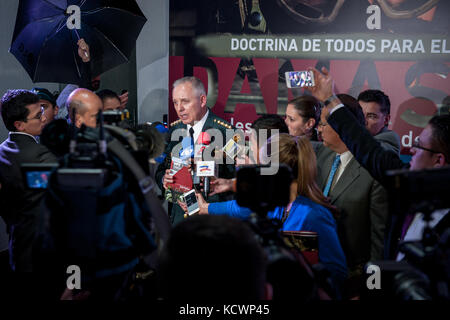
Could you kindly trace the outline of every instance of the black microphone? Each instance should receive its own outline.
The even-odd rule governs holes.
[[[194,160],[195,152],[194,153],[195,149],[194,130],[192,126],[189,130],[189,134],[191,139],[191,151],[192,149],[191,156],[191,174],[194,188],[197,189],[198,189],[200,183],[200,179],[197,175],[196,172],[196,168]]]
[[[206,148],[211,142],[211,136],[206,132],[201,132],[198,140],[200,147],[199,152],[198,152],[201,157],[202,160],[204,160],[203,153]],[[204,198],[208,200],[208,195],[210,191],[210,176],[205,175],[203,180],[204,184],[203,183],[204,189]],[[205,172],[209,172],[210,168],[206,166],[201,166],[200,170],[204,170],[202,169],[208,170]]]

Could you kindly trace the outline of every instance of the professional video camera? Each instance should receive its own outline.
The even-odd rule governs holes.
[[[115,126],[119,127],[123,129],[133,129],[134,125],[132,120],[130,116],[130,113],[128,109],[120,110],[122,109],[116,109],[114,110],[106,110],[102,111],[103,121],[104,124],[109,125]]]
[[[450,213],[450,198],[447,193],[450,188],[450,168],[429,169],[420,171],[396,170],[387,172],[389,182],[388,191],[389,195],[390,211],[393,216],[394,228],[390,238],[395,239],[400,236],[399,232],[407,215],[411,215],[416,226],[421,226],[418,240],[410,237],[410,241],[403,241],[399,243],[398,250],[405,258],[400,261],[374,261],[367,264],[366,269],[373,265],[380,269],[380,288],[366,290],[361,298],[380,299],[417,300],[450,300]]]
[[[59,151],[69,148],[69,152],[62,156],[59,164],[54,164],[52,168],[33,164],[22,166],[28,187],[47,188],[45,203],[46,208],[43,220],[49,222],[40,227],[41,249],[48,256],[50,251],[59,266],[78,265],[82,271],[82,285],[95,283],[100,279],[121,275],[135,279],[137,273],[145,260],[145,274],[156,264],[157,247],[161,247],[169,235],[170,225],[165,211],[153,190],[155,183],[145,170],[148,166],[149,146],[157,144],[156,141],[147,141],[154,137],[144,129],[138,138],[130,131],[114,126],[104,126],[101,120],[98,128],[90,128],[82,126],[79,130],[70,125],[63,131],[63,123],[55,124],[54,129],[59,132],[65,132],[69,137],[60,138],[60,142],[70,141],[67,147],[58,147]],[[145,163],[140,162],[132,154],[145,153]],[[47,183],[36,183],[36,177],[42,178]],[[50,140],[45,135],[43,141]],[[49,136],[55,136],[50,130]]]
[[[319,269],[313,269],[300,251],[287,246],[280,232],[282,225],[281,221],[267,219],[267,213],[278,207],[284,207],[289,203],[290,187],[293,177],[290,168],[280,163],[278,171],[275,175],[263,175],[261,169],[270,167],[265,165],[254,165],[242,166],[237,170],[236,189],[236,199],[239,206],[250,208],[254,212],[247,221],[258,236],[261,244],[267,253],[268,261],[267,277],[274,290],[274,299],[282,299],[302,301],[302,302],[316,300],[328,296],[324,290],[333,295],[326,279],[319,279]]]

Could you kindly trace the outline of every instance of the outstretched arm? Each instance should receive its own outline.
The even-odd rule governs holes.
[[[327,100],[330,101],[322,111],[326,115],[328,124],[335,130],[347,147],[362,166],[367,169],[372,176],[384,185],[385,171],[390,170],[403,168],[404,164],[401,160],[398,155],[391,151],[384,149],[381,145],[369,132],[365,127],[361,126],[351,112],[346,108],[341,106],[341,102],[338,97],[329,98],[335,96],[334,85],[334,81],[329,74],[327,68],[322,68],[322,73],[316,69],[312,69],[315,79],[315,85],[311,90],[312,94],[319,100],[323,102]]]

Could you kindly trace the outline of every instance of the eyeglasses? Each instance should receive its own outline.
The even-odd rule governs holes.
[[[44,108],[42,105],[40,108],[40,112],[38,112],[35,116],[31,118],[27,118],[25,122],[29,120],[41,120],[44,112]]]
[[[436,151],[431,149],[426,148],[420,145],[419,142],[415,142],[412,146],[412,148],[420,149],[433,153],[441,153],[440,151]]]
[[[366,119],[378,120],[379,119],[383,116],[375,113],[369,113],[366,115]]]

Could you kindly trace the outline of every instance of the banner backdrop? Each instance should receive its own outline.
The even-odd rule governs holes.
[[[229,121],[238,128],[248,129],[252,121],[262,114],[273,113],[284,115],[287,103],[291,98],[310,93],[305,89],[288,89],[283,75],[287,71],[300,71],[312,66],[319,69],[323,66],[327,67],[335,80],[337,93],[348,93],[356,98],[360,92],[366,89],[381,89],[391,98],[391,128],[401,136],[402,154],[409,154],[409,148],[432,115],[449,112],[450,98],[450,40],[449,35],[450,1],[438,0],[191,0],[170,0],[170,40],[169,87],[178,78],[192,74],[202,80],[208,92],[208,106],[218,115]],[[169,89],[169,121],[177,119]]]

